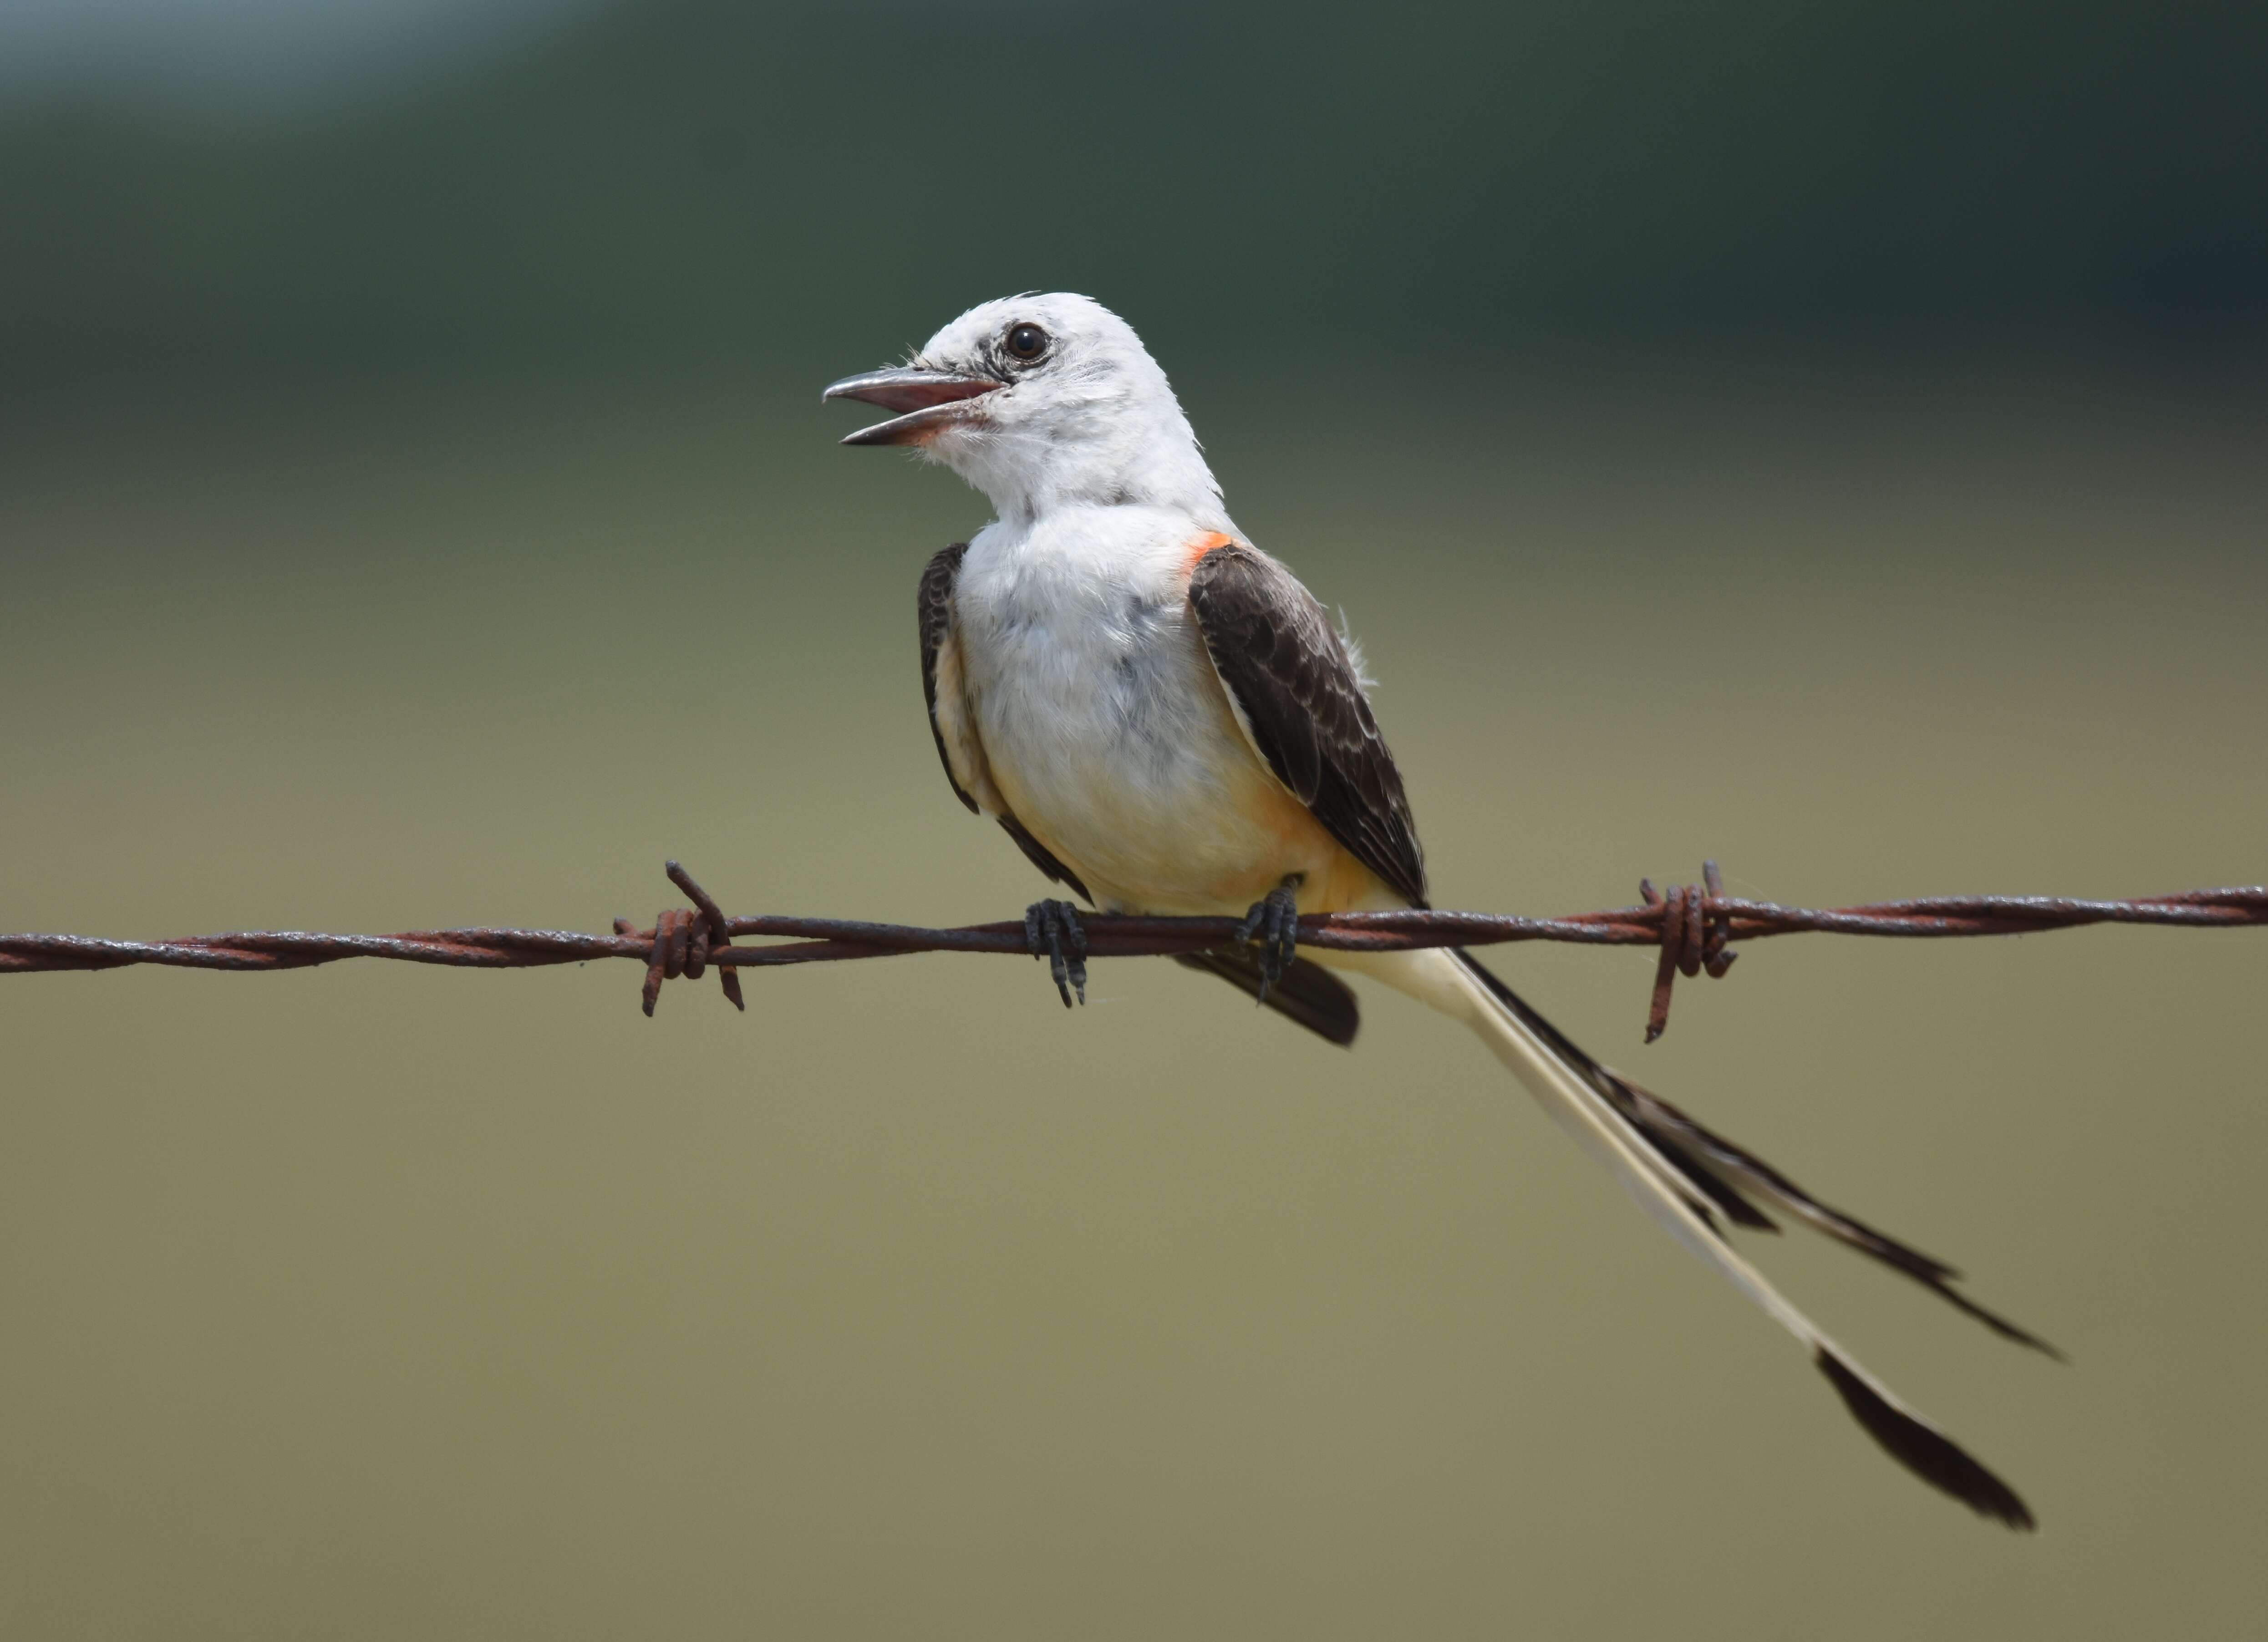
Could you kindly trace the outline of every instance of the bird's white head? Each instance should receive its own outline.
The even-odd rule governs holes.
[[[1220,512],[1220,491],[1165,374],[1126,321],[1085,295],[1030,294],[982,304],[940,328],[906,365],[849,377],[827,387],[823,399],[857,399],[902,414],[846,437],[847,445],[904,445],[949,468],[988,496],[1005,519],[1028,519],[1058,506],[1129,504],[1175,508],[1208,520]]]

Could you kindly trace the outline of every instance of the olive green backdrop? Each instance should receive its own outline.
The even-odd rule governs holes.
[[[1011,0],[618,5],[584,19],[574,0],[549,0],[565,18],[511,48],[269,96],[179,104],[126,79],[0,99],[0,360],[40,374],[170,360],[327,370],[372,363],[693,359],[813,364],[927,335],[941,310],[1028,285],[1101,291],[1185,359],[1329,358],[1357,343],[1451,357],[1518,346],[1543,328],[1653,335],[1731,325],[1819,331],[1921,326],[1988,335],[2258,322],[2268,304],[2268,12],[2248,0],[2191,0],[2177,7],[2049,0],[1694,5],[1624,0],[1585,7]]]
[[[659,862],[681,856],[728,906],[947,922],[1011,915],[1042,887],[1010,847],[951,800],[921,718],[909,607],[923,558],[983,520],[982,499],[897,456],[838,450],[821,380],[887,358],[970,300],[1026,284],[1092,288],[1153,336],[1254,538],[1290,560],[1365,637],[1446,905],[1553,913],[1613,903],[1719,855],[1736,890],[1813,903],[1960,890],[2135,894],[2268,877],[2268,569],[2254,24],[2233,7],[2158,24],[2112,9],[1613,11],[1549,18],[874,6],[737,19],[608,11],[414,76],[274,108],[75,94],[9,104],[0,474],[0,927],[127,935],[511,923],[598,929],[672,901]],[[0,1627],[23,1637],[2248,1637],[2264,1605],[2260,1008],[2268,934],[2096,930],[1986,943],[1761,943],[1642,1048],[1646,955],[1529,946],[1503,968],[1580,1039],[1853,1211],[1949,1257],[2073,1361],[2022,1354],[1891,1278],[1793,1234],[1758,1255],[1853,1350],[2020,1485],[2044,1524],[2029,1540],[1979,1524],[1882,1460],[1781,1336],[1657,1233],[1462,1033],[1386,995],[1348,1055],[1161,962],[1104,962],[1074,1015],[1028,962],[932,956],[750,976],[748,1014],[681,983],[644,1020],[631,964],[500,976],[354,964],[272,977],[143,971],[0,978]]]

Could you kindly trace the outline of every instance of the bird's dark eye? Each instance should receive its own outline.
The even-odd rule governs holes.
[[[1005,349],[1012,357],[1027,363],[1036,360],[1046,353],[1050,341],[1049,335],[1039,326],[1027,322],[1014,325],[1008,329],[1004,341]]]

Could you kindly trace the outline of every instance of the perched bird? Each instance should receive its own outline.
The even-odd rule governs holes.
[[[1106,912],[1244,916],[1242,944],[1182,961],[1218,974],[1333,1043],[1351,1043],[1359,1021],[1355,995],[1333,969],[1362,972],[1469,1026],[1587,1152],[1611,1170],[1658,1223],[1797,1338],[1867,1432],[1907,1468],[1981,1513],[2021,1529],[2034,1520],[2014,1491],[1861,1368],[1729,1247],[1727,1224],[1773,1230],[1760,1204],[1774,1206],[1904,1273],[2014,1341],[2052,1349],[1952,1289],[1953,1270],[1812,1198],[1776,1169],[1597,1063],[1462,950],[1298,954],[1300,914],[1426,907],[1427,876],[1413,816],[1349,644],[1300,580],[1238,530],[1167,379],[1128,323],[1089,298],[1032,293],[978,306],[942,328],[906,365],[843,378],[823,393],[896,413],[843,443],[914,447],[985,493],[998,516],[966,542],[938,552],[921,576],[917,602],[923,681],[936,745],[954,792],[969,810],[995,819],[1041,872]],[[1073,905],[1052,899],[1035,903],[1025,920],[1034,955],[1047,954],[1064,1005],[1085,994],[1084,936]]]

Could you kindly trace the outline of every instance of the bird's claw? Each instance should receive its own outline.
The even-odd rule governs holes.
[[[1259,1001],[1264,1004],[1270,989],[1278,982],[1296,954],[1299,913],[1296,895],[1300,880],[1294,876],[1250,908],[1238,935],[1242,941],[1257,946],[1261,975]]]
[[[1030,904],[1024,917],[1027,949],[1034,958],[1049,957],[1050,974],[1066,1008],[1071,1007],[1074,1000],[1085,1004],[1086,937],[1074,906],[1060,900],[1044,900]]]

